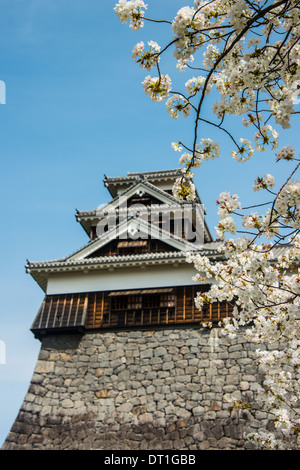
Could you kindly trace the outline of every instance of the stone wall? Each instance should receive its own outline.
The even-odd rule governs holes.
[[[268,415],[255,408],[247,410],[240,416],[230,414],[228,400],[231,396],[253,402],[260,378],[256,367],[254,346],[248,343],[241,332],[235,340],[224,336],[218,328],[212,329],[175,329],[90,333],[83,335],[52,335],[44,338],[30,386],[15,422],[2,449],[56,449],[149,450],[244,449],[251,448],[250,443],[244,440],[244,432],[261,428],[266,429],[269,425]]]

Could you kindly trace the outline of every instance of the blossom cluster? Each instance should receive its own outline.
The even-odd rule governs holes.
[[[238,199],[239,199],[237,194],[232,195],[228,192],[222,192],[219,196],[217,203],[219,207],[218,214],[219,215],[222,220],[223,218],[227,217],[236,211],[237,209],[241,209],[241,204]]]
[[[272,205],[263,216],[254,211],[249,215],[242,215],[242,226],[251,231],[255,229],[260,237],[272,238],[280,235],[281,226],[295,230],[291,242],[280,255],[276,255],[276,243],[255,245],[251,236],[226,240],[220,248],[226,258],[226,262],[213,263],[208,257],[193,253],[188,256],[187,260],[193,264],[199,273],[194,279],[208,284],[213,277],[215,281],[208,292],[198,293],[194,303],[200,310],[205,304],[224,300],[235,303],[232,318],[226,318],[223,322],[224,330],[232,337],[241,326],[253,324],[253,328],[247,329],[246,334],[248,338],[256,343],[280,343],[283,339],[288,346],[280,350],[257,350],[258,363],[265,378],[257,399],[274,414],[274,422],[276,430],[281,432],[281,439],[275,438],[274,433],[252,433],[249,438],[257,443],[261,448],[276,449],[299,447],[300,439],[299,430],[300,422],[296,411],[300,396],[300,385],[297,379],[297,371],[300,365],[300,271],[299,267],[300,253],[300,182],[289,178],[277,194]],[[232,195],[228,192],[222,192],[218,199],[220,221],[216,229],[218,236],[224,240],[226,233],[235,234],[237,230],[233,215],[242,209],[237,195]],[[266,173],[263,178],[257,178],[253,190],[268,190],[276,185],[272,175]],[[292,372],[284,371],[288,364]]]
[[[206,79],[204,76],[199,76],[197,77],[193,77],[190,79],[185,83],[185,87],[187,92],[190,96],[193,96],[200,92],[202,89],[205,83]]]
[[[276,210],[286,225],[298,230],[300,226],[300,180],[296,181],[291,179],[282,189],[279,193],[276,199]]]
[[[188,117],[190,114],[191,106],[188,101],[182,96],[178,94],[173,94],[166,102],[167,111],[173,119],[177,119],[181,113],[184,117]]]
[[[278,152],[276,154],[277,160],[293,160],[295,156],[295,149],[289,145],[288,145],[278,150]]]
[[[180,153],[179,162],[183,169],[182,177],[177,179],[172,192],[180,200],[194,200],[196,192],[192,179],[194,168],[198,168],[206,161],[217,158],[220,154],[220,144],[198,132],[202,121],[226,132],[234,145],[230,155],[239,162],[247,162],[256,151],[276,150],[280,142],[277,128],[288,129],[295,113],[300,79],[300,16],[298,0],[267,2],[239,0],[195,0],[192,5],[181,7],[172,21],[167,21],[171,26],[171,38],[168,45],[162,48],[154,41],[148,42],[149,50],[140,41],[133,49],[133,59],[148,71],[156,66],[158,77],[147,76],[143,83],[145,93],[154,101],[166,101],[166,110],[173,119],[193,117],[194,137],[192,146],[173,142],[171,147]],[[299,270],[300,248],[300,182],[292,178],[300,162],[276,193],[274,177],[269,173],[256,179],[252,189],[256,192],[267,192],[272,201],[258,206],[264,208],[262,214],[253,207],[250,213],[243,209],[237,195],[224,191],[217,200],[219,221],[215,229],[220,242],[221,261],[214,263],[200,253],[192,253],[187,258],[197,269],[196,281],[210,284],[209,292],[196,294],[195,305],[200,309],[207,303],[226,301],[234,303],[233,316],[223,321],[222,327],[232,337],[241,326],[251,325],[245,334],[255,343],[275,343],[284,340],[286,346],[282,350],[258,351],[258,364],[266,376],[259,395],[265,407],[273,414],[276,430],[281,432],[281,441],[272,433],[254,433],[250,436],[261,448],[278,449],[293,446],[300,447],[300,422],[296,412],[300,397],[300,383],[294,380],[300,365],[300,274]],[[141,0],[120,0],[115,9],[122,23],[129,20],[131,29],[138,29],[143,25],[145,5]],[[182,92],[173,90],[170,76],[160,72],[163,53],[173,46],[177,70],[185,73],[190,69],[193,73],[185,79]],[[283,160],[295,165],[295,149],[287,145],[276,151],[274,162]],[[247,136],[235,137],[235,126],[227,126],[227,121],[236,115],[247,130]],[[247,236],[238,237],[239,227],[237,219]],[[206,115],[208,98],[212,113]]]
[[[299,268],[300,252],[300,182],[289,178],[277,194],[272,205],[263,216],[252,210],[251,215],[237,213],[242,210],[238,196],[225,192],[221,193],[218,200],[220,222],[216,228],[217,234],[224,242],[220,249],[226,257],[226,262],[212,263],[209,258],[198,254],[190,254],[187,261],[192,262],[199,273],[194,279],[208,284],[213,277],[215,281],[208,292],[198,293],[194,303],[200,310],[205,304],[224,300],[235,303],[233,317],[223,320],[223,327],[229,336],[234,336],[239,328],[250,323],[254,326],[246,331],[248,338],[258,344],[266,342],[271,343],[286,341],[288,347],[278,350],[274,348],[273,352],[257,349],[258,364],[265,376],[262,388],[258,392],[257,398],[274,416],[275,429],[281,432],[281,438],[275,437],[274,433],[252,433],[247,437],[257,443],[261,448],[274,449],[298,448],[300,441],[299,431],[300,421],[297,415],[297,407],[300,397],[300,385],[297,379],[297,371],[300,365],[300,309],[300,272]],[[282,227],[294,229],[294,236],[282,254],[276,256],[276,243],[255,245],[251,236],[225,240],[226,233],[235,234],[237,230],[233,215],[242,215],[242,226],[250,231],[257,231],[258,235],[270,238],[278,237]],[[269,190],[275,188],[275,180],[272,175],[266,174],[261,178],[257,178],[253,187],[254,191]],[[289,365],[291,372],[284,370]]]
[[[191,168],[199,168],[204,160],[212,160],[219,157],[220,153],[220,147],[218,143],[209,138],[202,138],[197,146],[196,144],[195,151],[190,153],[184,152],[181,156],[179,160],[180,165],[186,165],[186,172],[189,173]],[[173,142],[171,147],[176,151],[182,152],[183,148],[179,145]]]
[[[246,329],[246,336],[256,343],[281,344],[282,340],[287,341],[288,347],[277,350],[257,349],[257,359],[260,370],[265,378],[256,400],[274,415],[274,423],[277,431],[281,431],[282,438],[278,439],[271,433],[263,435],[259,432],[248,436],[252,440],[259,444],[260,448],[299,448],[300,439],[299,434],[300,421],[297,412],[300,394],[300,385],[297,379],[297,373],[300,363],[300,338],[299,312],[300,274],[295,265],[300,254],[300,235],[294,239],[294,246],[287,250],[277,267],[273,261],[273,256],[270,246],[254,246],[249,250],[251,240],[245,237],[227,240],[222,250],[227,258],[227,262],[212,263],[209,258],[196,254],[189,254],[188,261],[194,264],[199,274],[197,280],[208,283],[213,277],[216,281],[206,293],[198,293],[194,303],[200,310],[204,304],[219,301],[236,302],[232,318],[224,319],[223,326],[230,337],[235,335],[238,329],[251,323],[254,327]],[[282,265],[285,269],[283,275]]]
[[[144,23],[143,21],[144,13],[143,9],[147,9],[147,5],[141,0],[129,0],[131,1],[123,0],[119,0],[114,9],[118,17],[122,23],[127,23],[127,21],[130,21],[130,28],[135,31],[143,27]]]
[[[255,181],[253,185],[253,191],[259,191],[263,189],[268,189],[268,188],[272,189],[275,185],[275,180],[273,176],[269,174],[265,174],[264,177],[265,178],[259,177],[255,180]]]
[[[162,75],[159,77],[152,77],[148,74],[143,82],[143,87],[146,94],[150,96],[152,100],[157,102],[162,101],[168,97],[171,89],[171,81],[169,75]]]
[[[266,150],[266,146],[271,145],[271,149],[273,150],[277,148],[278,146],[278,139],[279,135],[277,131],[273,129],[271,125],[262,125],[259,129],[255,134],[254,139],[256,142],[256,149],[259,151],[264,151]]]
[[[160,47],[155,41],[148,41],[148,44],[150,47],[149,51],[145,51],[145,46],[143,40],[142,42],[137,43],[134,48],[132,52],[132,56],[136,62],[140,64],[142,68],[144,68],[150,71],[152,67],[158,64],[160,59],[159,57]]]
[[[244,162],[250,159],[254,152],[254,150],[249,140],[245,138],[240,138],[240,141],[241,145],[239,145],[237,150],[232,150],[231,152],[231,156],[235,159],[240,162]]]
[[[182,93],[172,90],[170,77],[159,73],[159,77],[147,76],[143,83],[145,93],[154,101],[162,101],[167,99],[166,108],[172,118],[177,119],[181,115],[187,118],[194,109],[199,116],[200,108],[191,101],[200,98],[200,106],[204,102],[203,98],[214,88],[221,98],[214,101],[212,108],[214,115],[223,122],[226,115],[244,115],[243,122],[246,126],[255,126],[253,146],[249,138],[241,138],[232,151],[231,156],[240,162],[246,162],[253,154],[255,150],[264,151],[269,147],[274,150],[278,145],[278,132],[267,122],[271,116],[284,129],[290,127],[290,120],[294,112],[295,96],[300,80],[300,46],[297,40],[300,32],[298,4],[296,0],[281,2],[272,8],[269,4],[261,27],[260,22],[264,6],[257,2],[241,0],[195,0],[193,6],[184,6],[180,8],[171,23],[172,39],[163,51],[174,45],[174,56],[177,61],[177,69],[184,70],[198,57],[197,53],[201,51],[202,57],[194,69],[202,69],[201,75],[189,78],[185,83],[186,96]],[[120,0],[114,8],[122,24],[130,20],[130,27],[136,31],[144,25],[144,12],[147,6],[142,0]],[[138,64],[149,71],[159,63],[161,58],[161,47],[154,41],[147,42],[151,49],[146,51],[142,40],[133,48],[133,57]],[[199,164],[199,159],[195,158],[196,149],[194,146],[192,164]],[[284,158],[280,152],[278,158]],[[196,127],[200,124],[196,121]]]
[[[173,194],[178,200],[182,200],[189,201],[191,202],[195,200],[196,190],[190,174],[184,173],[183,177],[177,178],[173,186]]]

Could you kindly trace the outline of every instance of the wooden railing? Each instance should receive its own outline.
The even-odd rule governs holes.
[[[233,305],[226,302],[209,304],[200,311],[196,308],[194,300],[197,287],[192,285],[163,290],[172,292],[166,302],[166,294],[161,293],[160,305],[156,297],[152,303],[150,297],[137,296],[135,291],[127,291],[127,296],[123,296],[127,301],[128,309],[125,301],[116,302],[112,300],[117,292],[99,292],[59,295],[47,295],[44,300],[32,326],[32,330],[35,334],[67,329],[80,330],[115,328],[130,328],[147,326],[195,324],[199,324],[211,322],[216,324],[225,317],[231,316]],[[133,292],[134,303],[130,301],[129,296]]]

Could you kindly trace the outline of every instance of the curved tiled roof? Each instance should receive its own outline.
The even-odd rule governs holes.
[[[124,263],[130,261],[153,260],[177,258],[186,259],[187,252],[179,251],[166,251],[162,252],[143,253],[124,255],[113,255],[89,258],[71,259],[69,257],[52,260],[35,262],[28,260],[26,267],[28,269],[37,269],[51,267],[61,267],[85,265],[116,263]],[[200,253],[204,256],[221,256],[217,246],[209,246],[198,251]]]
[[[138,178],[157,179],[171,178],[182,175],[182,168],[175,168],[177,169],[162,170],[158,171],[138,172],[128,172],[126,176],[111,177],[105,176],[104,181],[111,184],[112,183],[116,183],[120,181],[126,181],[133,180]]]
[[[47,273],[51,272],[78,271],[88,269],[103,269],[112,267],[117,268],[128,267],[136,265],[141,265],[147,262],[147,265],[162,264],[187,263],[187,252],[181,251],[171,251],[167,252],[144,253],[136,254],[103,256],[94,258],[76,259],[62,258],[54,260],[33,262],[35,261],[28,261],[25,267],[27,272],[31,275],[45,292],[47,285]],[[216,247],[207,247],[200,251],[203,255],[214,258],[220,258],[222,256]]]

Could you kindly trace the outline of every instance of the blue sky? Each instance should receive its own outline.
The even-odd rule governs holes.
[[[29,329],[43,298],[43,292],[25,271],[26,258],[33,261],[57,258],[69,254],[87,242],[87,237],[74,216],[76,208],[83,210],[92,209],[109,200],[109,195],[102,182],[104,174],[111,176],[126,175],[127,171],[147,171],[174,168],[178,167],[178,154],[171,149],[171,142],[183,139],[189,144],[193,134],[192,121],[171,119],[162,105],[155,103],[145,96],[141,84],[146,74],[134,64],[130,51],[138,41],[156,40],[163,45],[167,25],[151,25],[135,33],[125,25],[121,25],[113,10],[115,0],[0,0],[0,79],[6,83],[6,105],[0,105],[1,205],[1,250],[0,287],[1,291],[0,338],[6,344],[6,364],[0,364],[0,446],[5,438],[17,414],[28,387],[40,347],[39,341],[35,340]],[[220,192],[226,190],[240,194],[245,204],[255,201],[251,188],[253,180],[267,171],[277,176],[288,175],[288,166],[274,166],[274,156],[270,153],[256,155],[251,162],[242,165],[231,159],[229,153],[231,145],[224,137],[204,128],[204,135],[220,141],[223,147],[220,159],[202,166],[195,179],[200,196],[208,212],[208,222],[213,233],[217,219],[215,202]],[[153,0],[149,2],[149,16],[168,19],[176,14],[183,2],[176,0]],[[295,131],[287,131],[281,145],[296,143]],[[170,55],[163,73],[171,73],[175,68],[175,62]],[[183,75],[183,83],[188,79],[189,75]]]

